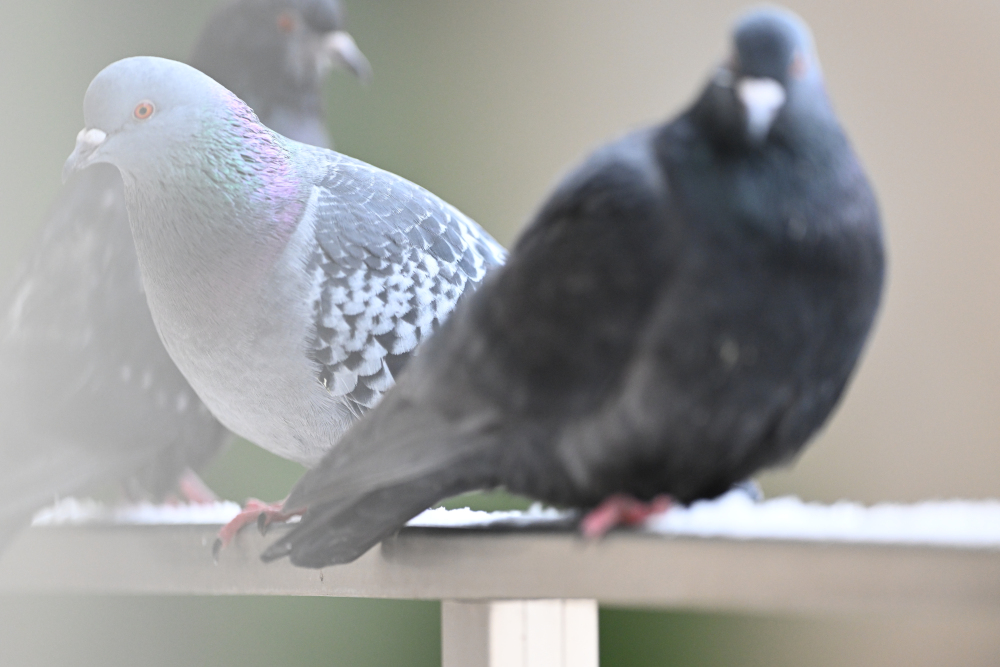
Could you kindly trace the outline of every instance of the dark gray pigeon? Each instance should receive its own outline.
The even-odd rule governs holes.
[[[372,78],[371,66],[344,27],[343,10],[338,0],[239,0],[222,7],[200,36],[191,64],[228,88],[249,105],[266,125],[275,131],[298,141],[324,147],[331,146],[325,126],[322,104],[321,82],[331,67],[345,68],[367,84]]]
[[[603,513],[627,496],[646,503],[665,494],[680,504],[715,497],[762,468],[790,460],[824,422],[840,397],[860,355],[879,303],[884,263],[879,214],[871,188],[829,104],[807,26],[786,11],[768,9],[749,14],[735,25],[733,58],[719,68],[693,105],[670,123],[637,132],[598,150],[559,186],[518,241],[510,257],[420,351],[391,392],[294,488],[285,508],[307,509],[302,522],[265,552],[265,561],[289,555],[295,565],[318,567],[351,561],[439,499],[466,491],[499,486],[550,503]]]
[[[228,432],[213,418],[169,358],[155,330],[146,302],[127,216],[121,177],[111,165],[97,165],[74,176],[62,191],[37,242],[0,301],[0,539],[0,545],[40,507],[63,495],[77,493],[98,482],[124,480],[135,496],[159,498],[172,489],[185,468],[199,468],[227,440]],[[327,68],[341,62],[360,75],[370,76],[367,63],[343,28],[335,0],[237,0],[217,10],[204,30],[191,60],[257,106],[264,121],[301,140],[326,144],[319,85]]]
[[[86,124],[65,167],[69,172],[101,161],[116,165],[123,175],[129,216],[148,300],[155,324],[173,360],[215,416],[233,431],[276,454],[308,466],[316,464],[355,419],[379,400],[417,345],[448,316],[462,293],[480,283],[489,268],[501,264],[505,251],[475,223],[431,193],[399,177],[343,155],[292,141],[265,128],[243,102],[202,72],[168,59],[141,57],[122,60],[105,68],[92,82],[83,101]]]

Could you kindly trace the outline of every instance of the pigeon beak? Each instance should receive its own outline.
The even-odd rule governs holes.
[[[746,111],[747,127],[747,132],[752,141],[759,143],[767,137],[773,122],[786,100],[787,96],[784,87],[777,81],[771,78],[760,78],[744,77],[736,83],[736,94]]]
[[[104,131],[97,129],[83,129],[78,134],[74,150],[65,163],[62,172],[62,180],[64,184],[72,174],[89,166],[94,162],[93,158],[95,151],[106,141],[107,135]]]
[[[348,32],[339,30],[326,34],[322,43],[322,52],[329,60],[331,64],[344,68],[352,72],[361,82],[367,84],[372,80],[372,69],[370,63],[358,47],[353,38]]]

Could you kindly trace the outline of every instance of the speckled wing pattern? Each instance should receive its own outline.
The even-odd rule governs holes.
[[[316,327],[311,354],[320,367],[319,379],[334,396],[343,396],[348,407],[357,414],[373,406],[395,382],[395,377],[421,340],[430,335],[453,309],[462,293],[479,285],[488,270],[503,263],[506,251],[472,220],[428,191],[400,177],[340,155],[320,185],[316,206],[318,247],[311,264],[319,289],[315,307]]]

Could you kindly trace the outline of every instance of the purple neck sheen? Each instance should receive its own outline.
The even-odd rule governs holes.
[[[246,207],[244,214],[256,217],[266,214],[272,222],[269,232],[285,241],[294,230],[305,206],[303,187],[288,148],[282,138],[264,127],[250,108],[238,98],[227,91],[225,102],[227,109],[223,117],[230,123],[225,133],[232,141],[227,141],[222,159],[214,165],[225,188],[235,190],[236,200]]]

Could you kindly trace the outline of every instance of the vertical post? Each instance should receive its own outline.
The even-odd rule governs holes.
[[[598,667],[598,608],[595,600],[559,600],[465,601],[442,601],[442,651],[443,667]]]

